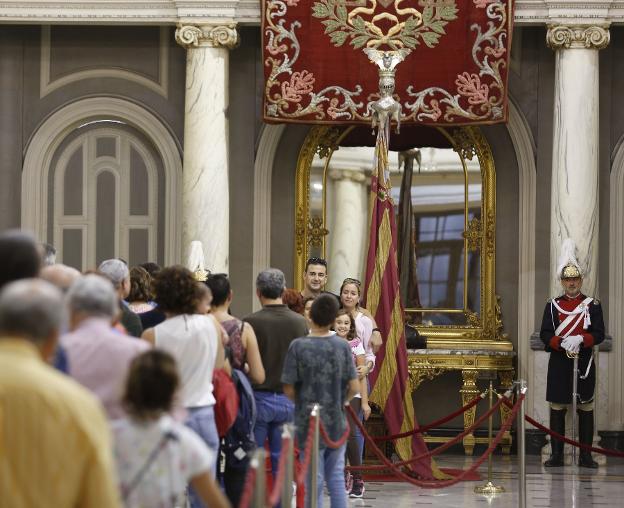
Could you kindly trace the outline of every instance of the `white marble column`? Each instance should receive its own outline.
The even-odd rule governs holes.
[[[599,51],[608,45],[610,36],[608,28],[600,26],[568,26],[558,25],[549,27],[547,34],[547,44],[556,51],[554,121],[551,196],[551,243],[550,247],[551,275],[551,297],[561,294],[562,289],[557,271],[562,241],[568,237],[575,241],[577,258],[584,273],[583,293],[596,296],[598,279],[599,188]],[[542,354],[543,365],[539,371],[537,383],[541,387],[545,387],[547,355]],[[600,371],[598,376],[595,397],[596,415],[601,407],[600,392]],[[568,410],[566,429],[566,435],[570,433],[572,416]],[[542,420],[547,421],[548,407],[544,401]],[[570,448],[566,445],[566,464],[570,461]],[[543,448],[543,457],[548,456],[550,446]],[[605,460],[601,457],[595,457],[600,464]]]
[[[202,242],[205,255],[206,267],[213,272],[228,272],[229,256],[229,195],[228,172],[228,72],[229,50],[238,44],[238,35],[235,25],[180,25],[176,31],[175,37],[177,42],[187,50],[182,205],[182,224],[183,260],[186,261],[191,241],[198,240]]]
[[[360,170],[329,169],[328,179],[332,188],[333,200],[325,213],[333,215],[327,224],[332,224],[330,230],[328,260],[329,266],[328,289],[337,293],[344,278],[351,277],[362,279],[364,263],[368,241],[366,234],[368,217],[368,197],[366,184],[369,178],[365,172]]]
[[[554,122],[551,197],[551,296],[559,294],[561,289],[556,272],[562,241],[566,238],[572,238],[576,243],[578,260],[585,273],[584,292],[595,296],[597,289],[598,205],[598,150],[599,50],[607,46],[609,41],[609,29],[598,26],[568,26],[558,25],[549,27],[547,34],[547,44],[556,51]]]

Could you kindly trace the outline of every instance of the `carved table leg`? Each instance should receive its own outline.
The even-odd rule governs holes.
[[[503,393],[513,388],[514,369],[510,370],[499,371],[498,374],[500,381],[500,392]],[[512,442],[512,438],[510,432],[506,431],[503,435],[501,442],[501,447],[503,455],[509,455]],[[511,409],[503,404],[500,408],[501,426],[503,421],[507,419],[511,413]]]
[[[478,374],[478,370],[462,370],[463,385],[460,391],[462,398],[462,405],[466,405],[480,393],[476,385],[476,381]],[[473,433],[468,433],[463,439],[463,443],[466,455],[472,455],[474,450],[475,440]],[[476,405],[464,413],[464,429],[468,428],[474,424],[476,412]]]

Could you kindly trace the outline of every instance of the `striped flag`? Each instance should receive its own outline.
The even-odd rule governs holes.
[[[408,377],[407,351],[404,330],[403,307],[400,299],[394,204],[391,197],[391,186],[388,161],[389,121],[384,126],[378,128],[371,187],[370,202],[369,246],[367,258],[365,286],[366,307],[374,317],[384,339],[383,345],[377,354],[377,366],[369,377],[372,387],[370,400],[379,406],[383,412],[387,428],[392,435],[414,429],[416,421]],[[427,451],[423,438],[418,434],[414,436],[395,441],[395,446],[400,457],[404,460]],[[411,465],[413,472],[423,479],[449,478],[437,468],[433,459],[426,458]]]

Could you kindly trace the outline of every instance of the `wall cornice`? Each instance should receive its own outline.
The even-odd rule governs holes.
[[[53,0],[0,0],[0,23],[41,24],[183,24],[222,24],[234,22],[245,25],[258,25],[260,21],[260,0],[69,0],[65,1]],[[515,24],[520,25],[537,25],[562,23],[573,24],[601,24],[624,23],[624,0],[585,1],[581,0],[515,0]]]

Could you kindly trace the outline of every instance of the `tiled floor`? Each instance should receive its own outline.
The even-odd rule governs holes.
[[[615,507],[624,505],[624,459],[609,459],[606,466],[602,466],[597,470],[592,470],[570,466],[547,470],[541,466],[539,456],[527,456],[526,499],[526,506],[536,508]],[[516,457],[506,458],[495,456],[493,463],[493,483],[504,487],[506,491],[491,498],[473,493],[474,486],[484,483],[487,476],[486,462],[480,470],[484,480],[477,482],[463,482],[451,487],[442,489],[423,489],[404,483],[367,483],[364,499],[350,500],[350,506],[361,508],[404,508],[437,506],[453,508],[494,507],[518,507],[518,482]],[[442,456],[439,461],[440,467],[469,468],[473,458],[453,456]],[[329,502],[326,498],[324,506],[329,508]]]

